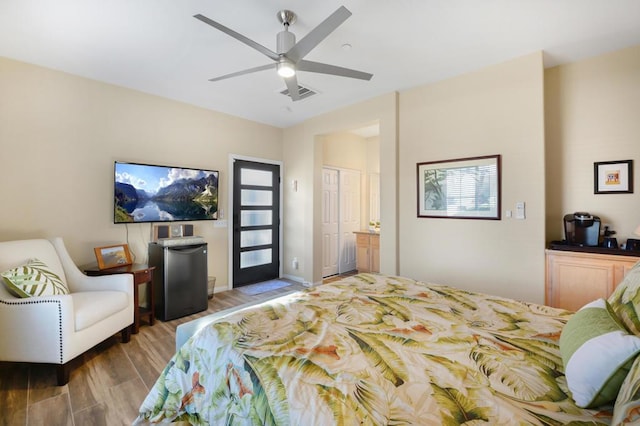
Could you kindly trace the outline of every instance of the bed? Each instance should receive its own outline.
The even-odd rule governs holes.
[[[135,424],[183,422],[192,424],[259,425],[383,425],[533,424],[540,425],[583,424],[632,424],[637,418],[636,400],[640,374],[633,355],[627,358],[615,393],[625,393],[624,401],[613,400],[588,409],[577,406],[568,385],[559,343],[564,327],[575,315],[571,312],[404,278],[377,274],[361,274],[276,299],[266,304],[223,315],[196,333],[173,356],[142,404]],[[620,288],[616,295],[621,309],[629,314],[635,305]],[[591,353],[593,349],[578,346],[578,351]]]

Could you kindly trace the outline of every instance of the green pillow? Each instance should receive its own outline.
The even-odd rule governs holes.
[[[69,294],[69,289],[57,274],[50,271],[48,266],[43,262],[37,259],[32,259],[26,264],[1,273],[4,283],[13,294],[23,298],[37,296],[46,296],[64,294]]]
[[[634,362],[630,370],[622,384],[621,388],[615,402],[611,424],[612,426],[631,425],[636,425],[640,424],[640,357],[637,357]]]
[[[584,306],[570,318],[562,331],[559,344],[568,386],[576,403],[580,407],[591,408],[600,406],[615,400],[622,384],[636,356],[640,350],[640,337],[628,333],[605,299],[599,299]]]
[[[608,299],[609,303],[615,312],[617,317],[621,320],[628,330],[634,334],[640,335],[640,261],[629,270],[620,284],[616,288]]]

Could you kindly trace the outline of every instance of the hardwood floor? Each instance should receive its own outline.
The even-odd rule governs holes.
[[[130,425],[137,416],[138,408],[164,367],[175,352],[175,332],[177,325],[224,309],[262,300],[304,288],[299,284],[291,282],[290,286],[256,295],[247,295],[236,290],[217,293],[210,299],[207,311],[167,322],[157,321],[154,326],[141,325],[139,334],[132,335],[130,343],[121,344],[120,333],[93,348],[74,361],[69,383],[62,387],[56,386],[55,366],[0,362],[0,426],[66,425],[73,426]]]
[[[323,279],[323,284],[329,283],[341,280],[342,279],[349,276],[356,275],[358,272],[355,270],[327,277]]]

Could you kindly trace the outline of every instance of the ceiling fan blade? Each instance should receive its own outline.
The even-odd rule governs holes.
[[[346,7],[342,6],[317,26],[290,49],[285,55],[288,58],[294,62],[298,62],[348,18],[351,16],[351,13]]]
[[[291,96],[292,101],[296,101],[300,100],[299,92],[299,88],[296,76],[295,75],[293,76],[288,78],[284,78],[289,94],[290,98]]]
[[[261,71],[275,68],[275,64],[269,64],[244,70],[228,74],[214,78],[208,80],[213,82],[234,77]]]
[[[328,64],[304,60],[300,60],[296,66],[297,70],[310,72],[327,74],[364,80],[370,80],[373,76],[373,74]]]
[[[200,14],[197,14],[193,17],[227,34],[232,37],[262,53],[275,61],[279,60],[279,55],[271,50],[252,40],[219,23],[208,18]]]

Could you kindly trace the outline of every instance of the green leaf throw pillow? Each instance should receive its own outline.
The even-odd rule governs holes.
[[[612,426],[631,425],[636,425],[640,424],[640,357],[636,357],[631,369],[623,382],[620,390],[615,402],[611,424]]]
[[[3,279],[10,292],[20,297],[46,296],[64,294],[69,294],[69,289],[58,275],[50,271],[48,266],[43,262],[37,259],[32,259],[26,264],[1,273]]]
[[[584,306],[571,317],[562,331],[559,344],[568,386],[576,403],[580,407],[591,408],[600,406],[615,400],[622,384],[636,356],[640,351],[640,337],[628,333],[618,319],[606,300],[599,299]]]
[[[632,269],[628,271],[623,280],[616,288],[608,299],[609,303],[615,312],[617,317],[621,320],[628,330],[634,334],[640,335],[640,261]]]

